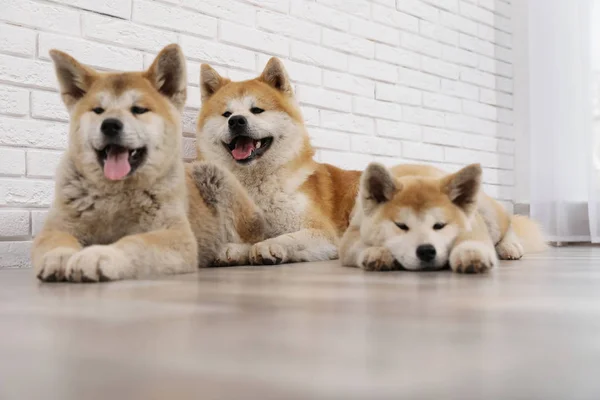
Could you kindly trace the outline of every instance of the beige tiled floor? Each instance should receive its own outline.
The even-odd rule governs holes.
[[[145,281],[133,281],[97,285],[39,284],[28,270],[0,270],[0,399],[48,399],[451,399],[600,399],[600,248],[565,248],[506,264],[485,276],[460,276],[447,272],[425,273],[368,273],[338,266],[337,262],[202,270],[196,274]]]

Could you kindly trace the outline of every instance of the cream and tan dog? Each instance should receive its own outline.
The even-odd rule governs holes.
[[[43,281],[98,281],[137,278],[149,275],[191,272],[199,266],[228,264],[227,243],[255,242],[262,239],[262,216],[241,186],[229,172],[207,163],[195,163],[184,167],[181,151],[181,112],[186,99],[186,61],[178,45],[171,45],[162,50],[148,70],[144,72],[103,73],[84,66],[68,55],[56,50],[51,51],[63,100],[70,114],[69,146],[57,171],[55,199],[43,229],[33,242],[32,259],[37,277]]]
[[[447,174],[433,167],[413,165],[402,165],[389,169],[373,162],[362,175],[357,202],[350,225],[341,240],[340,257],[343,264],[371,270],[405,269],[410,270],[435,270],[449,266],[454,272],[473,273],[485,272],[496,265],[498,256],[502,259],[520,259],[525,252],[541,251],[545,246],[542,233],[534,222],[524,217],[510,216],[501,205],[481,192],[481,169],[479,165],[468,166],[453,174]]]
[[[198,122],[198,151],[200,158],[215,162],[231,171],[247,190],[252,198],[265,214],[268,239],[250,246],[230,248],[230,255],[243,264],[249,252],[252,264],[273,264],[334,259],[338,257],[338,241],[347,226],[357,191],[360,172],[342,170],[331,165],[318,163],[313,160],[314,151],[305,128],[300,110],[295,100],[291,82],[281,62],[272,57],[260,76],[249,81],[233,82],[221,76],[207,64],[201,66],[201,91],[203,103]]]

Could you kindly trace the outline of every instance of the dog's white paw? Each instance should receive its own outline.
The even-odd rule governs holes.
[[[58,282],[66,280],[65,275],[65,271],[68,263],[72,256],[76,254],[78,250],[68,247],[59,247],[49,251],[43,255],[39,264],[35,265],[35,273],[38,279],[45,282]]]
[[[511,230],[509,230],[502,240],[496,245],[496,250],[498,257],[502,260],[517,260],[521,258],[524,254],[524,249],[519,239],[515,233]]]
[[[358,266],[369,271],[383,271],[399,269],[400,265],[395,259],[390,250],[385,247],[369,247],[361,252],[358,258]]]
[[[462,273],[483,273],[494,267],[497,263],[497,258],[495,250],[490,244],[476,241],[466,241],[459,244],[454,248],[452,249],[449,260],[451,269],[455,272]]]
[[[223,266],[230,266],[247,265],[249,262],[249,255],[251,247],[251,244],[226,243],[220,251],[213,264],[213,265],[218,267]]]
[[[84,249],[72,256],[67,265],[65,276],[68,281],[75,282],[102,282],[123,279],[127,270],[131,267],[129,259],[124,252],[111,245],[95,245]]]
[[[250,263],[254,265],[273,265],[280,264],[287,261],[287,252],[284,246],[272,241],[264,241],[253,245],[250,251]]]

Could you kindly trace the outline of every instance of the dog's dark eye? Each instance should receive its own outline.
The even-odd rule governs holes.
[[[132,114],[140,115],[141,114],[147,113],[150,110],[147,108],[135,106],[134,105],[131,109]]]
[[[406,224],[402,223],[396,223],[397,227],[404,231],[409,231],[409,227]]]
[[[93,108],[92,111],[97,114],[101,114],[105,111],[104,109],[100,107],[95,107],[97,108]]]
[[[433,227],[434,230],[439,230],[443,229],[446,225],[445,223],[436,223]]]
[[[229,118],[232,114],[232,113],[228,111],[227,111],[221,115],[224,116],[222,117]]]
[[[251,113],[256,114],[260,114],[264,112],[264,109],[262,109],[257,107],[253,107],[250,109]]]

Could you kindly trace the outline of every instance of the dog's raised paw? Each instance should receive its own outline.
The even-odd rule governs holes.
[[[450,266],[453,271],[458,273],[473,274],[486,272],[492,268],[497,264],[497,258],[495,250],[490,244],[474,241],[466,241],[457,245],[452,251],[450,255]]]
[[[251,245],[247,244],[231,243],[227,243],[220,251],[213,263],[213,265],[217,267],[247,265],[249,262],[249,256]]]
[[[77,250],[69,247],[58,247],[44,254],[39,264],[35,266],[36,275],[39,280],[46,282],[58,282],[65,281],[65,271],[70,258],[77,253]]]
[[[253,245],[250,251],[250,263],[254,265],[275,265],[280,264],[286,261],[286,249],[281,245],[274,242],[264,241]]]
[[[72,256],[67,265],[65,272],[66,281],[75,282],[102,282],[123,279],[130,264],[128,259],[124,252],[113,246],[107,245],[95,245],[84,249]]]
[[[369,247],[362,251],[358,261],[359,267],[369,271],[385,271],[399,269],[399,263],[395,259],[389,249],[382,247]]]

